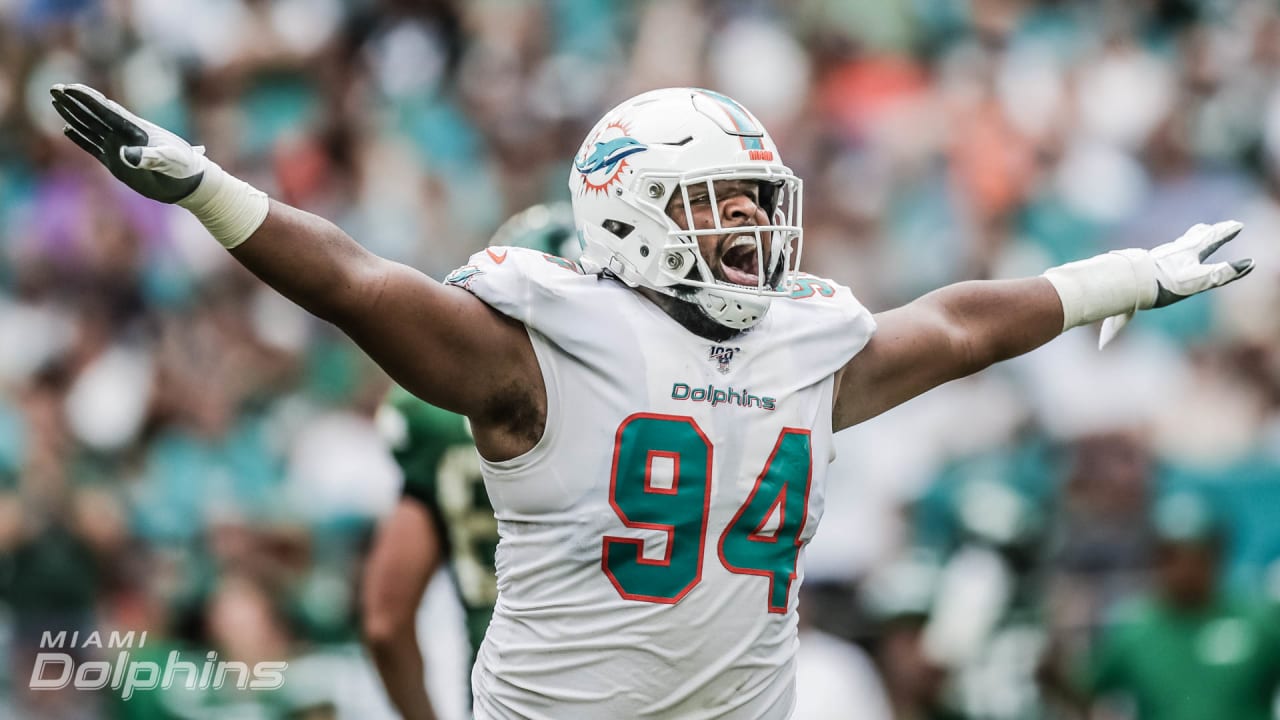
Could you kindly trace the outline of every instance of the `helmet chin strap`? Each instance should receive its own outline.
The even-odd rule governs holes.
[[[662,292],[646,288],[640,289],[674,320],[690,332],[713,342],[725,342],[750,328],[746,327],[732,327],[713,317],[694,294],[691,288],[668,288],[676,292]]]
[[[698,305],[706,315],[719,324],[734,330],[743,330],[753,326],[761,320],[771,304],[772,298],[738,293],[724,293],[711,289],[701,288],[692,294]]]

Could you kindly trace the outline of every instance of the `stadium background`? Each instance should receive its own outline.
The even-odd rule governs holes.
[[[1094,347],[1096,331],[1077,330],[1036,353],[943,388],[843,435],[825,520],[809,555],[801,681],[802,717],[872,717],[845,705],[875,678],[848,640],[861,641],[909,691],[939,692],[970,718],[1037,718],[1053,713],[1036,680],[1037,658],[1047,653],[1071,663],[1085,655],[1111,609],[1150,586],[1153,503],[1186,487],[1229,535],[1224,586],[1265,608],[1280,592],[1280,54],[1280,15],[1274,2],[974,0],[651,0],[629,4],[604,0],[0,0],[0,718],[378,716],[386,710],[356,643],[356,580],[373,522],[395,501],[398,478],[373,420],[386,380],[333,329],[297,310],[240,270],[185,212],[134,197],[62,137],[46,93],[52,82],[87,81],[149,118],[207,146],[213,159],[281,199],[334,220],[373,250],[440,277],[480,247],[503,218],[535,202],[566,199],[566,164],[597,115],[627,95],[661,85],[705,85],[735,97],[759,115],[806,186],[806,269],[845,282],[875,312],[954,280],[1026,274],[1109,249],[1165,243],[1194,222],[1239,218],[1247,229],[1225,252],[1259,262],[1249,280],[1139,319],[1103,354]],[[108,693],[28,693],[31,657],[42,630],[149,630],[148,649],[215,648],[223,658],[290,660],[284,691],[215,709],[177,693],[121,705]],[[908,621],[932,623],[930,649],[884,659],[885,638]],[[432,614],[425,626],[441,674],[457,680],[462,655],[439,648],[454,621]]]

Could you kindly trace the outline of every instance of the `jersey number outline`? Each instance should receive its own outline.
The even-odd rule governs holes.
[[[813,297],[817,295],[827,298],[834,296],[835,290],[828,282],[815,276],[804,274],[797,278],[789,296],[790,299],[803,299]]]
[[[481,457],[472,445],[451,445],[442,455],[437,463],[437,503],[449,542],[449,558],[460,595],[467,604],[474,607],[492,606],[497,600],[496,570],[493,559],[498,533],[493,511],[476,497],[486,497],[481,468]]]
[[[625,527],[660,531],[666,533],[665,555],[660,559],[645,558],[644,539],[606,535],[602,541],[602,570],[623,599],[674,605],[701,581],[710,503],[713,447],[693,417],[638,412],[624,419],[616,432],[608,502]],[[762,576],[768,579],[768,612],[782,615],[787,611],[792,581],[796,578],[801,538],[807,521],[809,494],[812,478],[812,454],[810,430],[784,427],[751,492],[720,535],[716,551],[722,565],[732,573]],[[669,463],[670,487],[654,485],[655,459]],[[803,483],[795,482],[803,471]]]

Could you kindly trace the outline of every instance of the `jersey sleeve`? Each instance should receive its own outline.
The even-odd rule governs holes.
[[[490,247],[471,256],[467,264],[450,273],[444,283],[464,288],[501,313],[541,332],[553,320],[549,315],[555,312],[558,297],[563,293],[562,285],[586,280],[580,267],[571,261],[531,249],[510,247]]]
[[[495,310],[523,324],[529,331],[541,364],[549,359],[544,346],[553,346],[573,357],[575,361],[591,365],[606,364],[613,355],[614,336],[600,329],[619,323],[619,305],[635,293],[620,283],[607,282],[595,275],[586,275],[578,265],[562,258],[527,248],[490,247],[472,256],[469,262],[446,278],[446,283],[466,289]],[[554,370],[544,367],[544,376]]]
[[[802,350],[805,360],[824,376],[838,371],[869,343],[878,327],[871,312],[860,303],[849,288],[831,280],[804,273],[798,276],[790,297],[774,304],[784,304],[788,311],[779,327]]]
[[[842,311],[844,315],[844,330],[847,334],[846,340],[847,344],[843,351],[848,355],[841,364],[841,366],[865,347],[874,335],[877,329],[877,325],[873,315],[853,294],[850,288],[842,286],[837,286],[837,292],[841,298]]]

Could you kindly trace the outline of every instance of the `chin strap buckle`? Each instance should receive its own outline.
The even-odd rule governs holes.
[[[634,282],[628,279],[634,276],[634,272],[627,272],[632,269],[629,264],[620,256],[615,254],[609,258],[606,270],[610,272],[629,285],[635,286]]]

